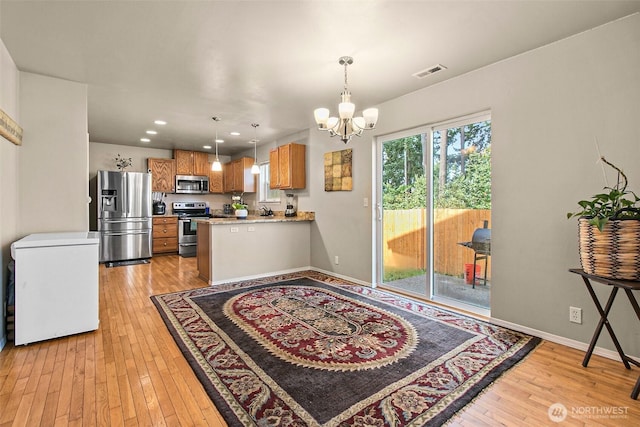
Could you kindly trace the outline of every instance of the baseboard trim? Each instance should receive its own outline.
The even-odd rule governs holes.
[[[314,270],[311,266],[305,266],[307,267],[302,267],[284,270],[277,271],[254,275],[237,277],[215,281],[209,281],[209,285],[214,286],[229,283],[243,281],[253,280],[271,276],[293,273],[303,271]]]
[[[314,267],[309,267],[308,270],[310,270],[325,274],[339,278],[348,281],[355,283],[362,286],[369,287],[373,287],[371,283],[369,282],[343,275],[336,273],[332,271],[325,270]]]
[[[237,277],[215,281],[209,281],[209,285],[213,286],[223,284],[241,281],[259,279],[265,277],[299,272],[304,271],[314,271],[332,276],[367,287],[372,287],[371,283],[369,282],[357,279],[330,271],[317,268],[310,266],[304,266],[306,267],[301,267],[284,270],[269,272],[267,273],[254,275]]]
[[[6,335],[5,335],[0,338],[0,352],[2,351],[5,346],[7,342],[7,338]]]
[[[510,322],[495,318],[490,318],[490,322],[494,324],[515,330],[520,332],[539,337],[545,340],[579,350],[586,352],[588,350],[589,344],[535,329]],[[594,354],[610,359],[619,361],[620,357],[616,351],[611,350],[596,346],[593,353]],[[640,362],[640,357],[636,356],[628,356],[630,357]]]

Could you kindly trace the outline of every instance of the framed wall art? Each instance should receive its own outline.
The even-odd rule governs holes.
[[[352,149],[346,149],[344,150],[325,153],[324,158],[325,191],[351,191],[353,182],[352,179]]]
[[[0,109],[0,135],[16,145],[21,145],[22,141],[22,136],[23,130],[10,116]]]

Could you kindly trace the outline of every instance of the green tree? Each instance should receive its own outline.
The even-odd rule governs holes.
[[[439,182],[434,189],[434,204],[436,208],[482,209],[491,209],[491,150],[490,147],[481,152],[471,152],[468,156],[464,174],[457,177],[450,182],[446,184],[444,188],[440,188]]]
[[[426,206],[427,194],[426,195],[427,187],[426,175],[422,174],[414,177],[413,184],[412,186],[402,185],[397,187],[387,184],[384,185],[383,192],[383,208],[387,210],[414,209],[424,208]]]
[[[433,141],[433,149],[434,163],[433,168],[434,208],[491,209],[491,121],[485,121],[471,124],[456,128],[450,128],[445,131],[434,132]],[[383,146],[383,209],[412,209],[426,207],[427,187],[428,183],[425,175],[424,154],[424,136],[420,134],[387,142]],[[446,152],[440,152],[446,134]]]
[[[443,137],[443,131],[435,131],[433,137],[433,148],[435,163],[440,166],[439,170],[442,170],[442,164],[444,164],[444,174],[436,176],[436,181],[443,185],[459,176],[465,173],[467,155],[470,147],[475,147],[475,150],[481,152],[490,147],[491,141],[491,121],[483,121],[470,124],[460,127],[446,129],[446,141],[447,143],[446,156],[441,156],[441,148]]]
[[[395,188],[405,185],[409,186],[413,185],[416,176],[425,174],[424,161],[423,141],[421,135],[415,135],[387,142],[383,146],[382,158],[384,166],[383,171],[383,185],[389,185]]]

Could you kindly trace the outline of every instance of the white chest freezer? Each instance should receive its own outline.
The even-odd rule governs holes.
[[[94,232],[65,232],[63,233],[44,233],[32,234],[11,244],[11,254],[15,262],[15,346],[99,329],[99,293],[98,289],[99,273],[99,234]]]

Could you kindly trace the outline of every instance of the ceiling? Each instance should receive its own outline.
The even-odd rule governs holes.
[[[257,136],[261,143],[276,140],[313,126],[313,109],[324,106],[336,112],[345,74],[337,59],[345,54],[355,58],[349,69],[349,88],[358,111],[639,11],[640,1],[236,1],[22,1],[0,0],[0,37],[20,70],[88,84],[88,118],[90,141],[146,147],[203,150],[203,145],[212,145],[216,129],[225,142],[219,146],[221,154],[232,154],[253,147],[246,143],[257,135],[251,124],[258,123]],[[420,80],[411,75],[439,63],[448,68]],[[139,142],[147,130],[157,130],[148,143]],[[153,125],[156,118],[168,121],[165,126]],[[211,116],[221,117],[216,127]],[[229,136],[230,131],[240,131],[240,136]]]

